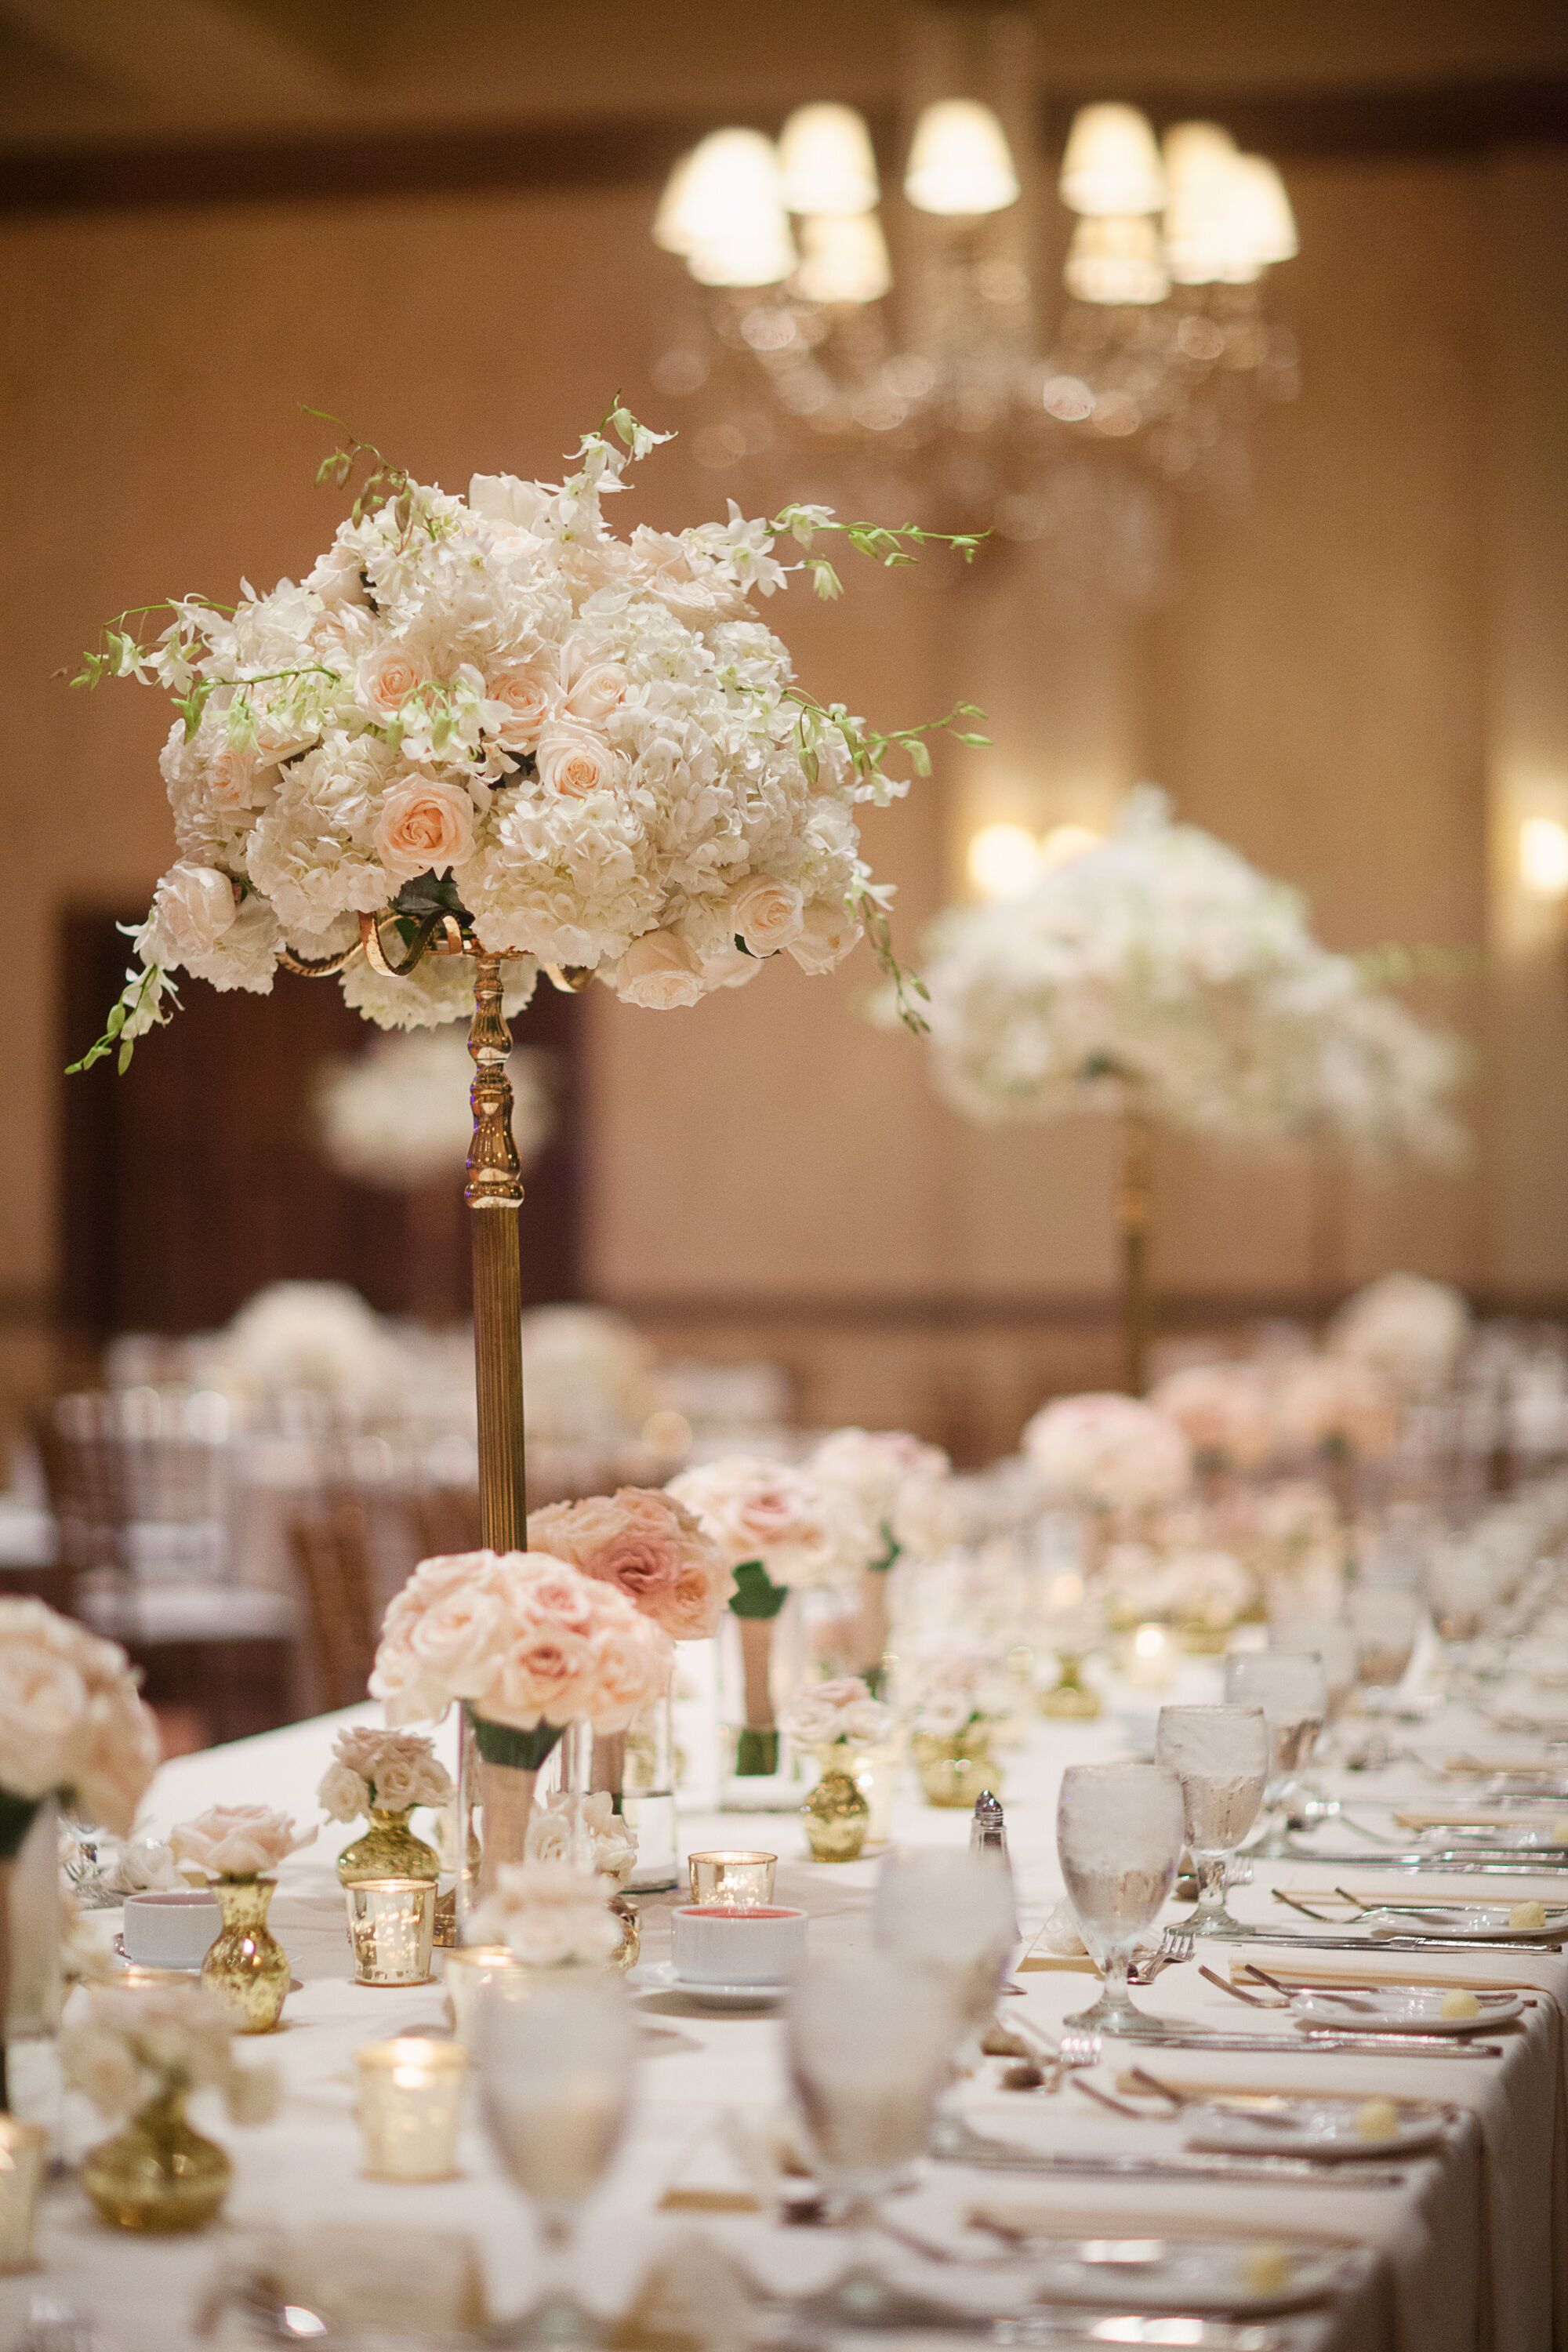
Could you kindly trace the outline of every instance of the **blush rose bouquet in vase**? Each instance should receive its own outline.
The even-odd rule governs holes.
[[[533,1549],[563,1559],[588,1577],[613,1587],[674,1642],[711,1638],[718,1631],[734,1580],[727,1560],[696,1516],[671,1495],[658,1489],[623,1487],[612,1496],[555,1505],[530,1516],[529,1540]],[[605,1792],[631,1832],[637,1849],[629,1883],[638,1893],[667,1889],[679,1883],[679,1850],[675,1793],[675,1746],[671,1696],[668,1690],[623,1730],[578,1730],[563,1743],[560,1757],[564,1792],[578,1800],[587,1791]]]
[[[369,1687],[395,1725],[439,1719],[455,1702],[462,1708],[460,1919],[494,1886],[501,1865],[522,1864],[538,1771],[570,1726],[582,1725],[595,1732],[620,1732],[668,1689],[674,1658],[670,1638],[616,1589],[546,1553],[479,1551],[425,1560],[388,1606]]]
[[[57,2042],[62,1999],[58,1809],[61,1805],[119,1837],[127,1839],[158,1760],[157,1727],[138,1694],[139,1676],[121,1650],[33,1598],[0,1600],[0,2109],[36,2122],[52,2124],[58,2099]]]
[[[785,1711],[811,1669],[805,1605],[808,1596],[828,1596],[840,1615],[852,1601],[856,1580],[877,1540],[860,1501],[847,1486],[820,1479],[806,1466],[747,1456],[729,1456],[686,1470],[669,1482],[668,1492],[696,1516],[734,1577],[721,1647],[721,1802],[728,1810],[793,1811],[800,1801],[798,1761],[783,1723]]]

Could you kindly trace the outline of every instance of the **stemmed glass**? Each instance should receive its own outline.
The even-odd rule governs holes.
[[[1058,1807],[1058,1850],[1063,1878],[1086,1944],[1100,1965],[1104,1980],[1101,1997],[1090,2009],[1064,2021],[1070,2026],[1126,2037],[1163,2034],[1169,2025],[1135,2011],[1127,1990],[1128,1965],[1140,1936],[1152,1922],[1169,1895],[1179,1866],[1184,1829],[1182,1785],[1173,1772],[1157,1764],[1117,1763],[1070,1767],[1063,1774]]]
[[[1180,1926],[1196,1937],[1237,1937],[1244,1931],[1226,1908],[1225,1867],[1255,1822],[1264,1794],[1270,1759],[1270,1742],[1266,1717],[1260,1707],[1223,1705],[1175,1705],[1161,1708],[1156,1727],[1155,1760],[1176,1775],[1182,1790],[1185,1839],[1197,1870],[1199,1890],[1196,1908]]]
[[[1317,1655],[1274,1651],[1232,1654],[1226,1662],[1225,1697],[1227,1704],[1260,1707],[1267,1717],[1271,1743],[1271,1772],[1264,1792],[1264,1805],[1275,1816],[1274,1824],[1252,1853],[1266,1859],[1289,1856],[1292,1851],[1286,1833],[1285,1809],[1297,1791],[1296,1774],[1308,1763],[1327,1713],[1327,1685],[1322,1665]]]
[[[930,1969],[945,1981],[962,2034],[983,2032],[993,2018],[1001,1979],[1018,1935],[1011,1872],[1000,1854],[964,1848],[895,1848],[881,1863],[873,1900],[872,1926],[874,1940],[899,1961]]]
[[[1401,1682],[1409,1663],[1420,1621],[1421,1606],[1415,1594],[1403,1587],[1375,1584],[1352,1586],[1346,1598],[1346,1617],[1359,1643],[1359,1680],[1371,1686],[1390,1687]]]
[[[508,2336],[508,2343],[525,2347],[598,2344],[603,2326],[570,2292],[570,2256],[574,2222],[581,2205],[605,2173],[623,2136],[628,2117],[637,2053],[636,2022],[619,1979],[585,1971],[582,1984],[542,1984],[521,2000],[509,2000],[489,1988],[481,2002],[478,2035],[479,2070],[486,2125],[506,2170],[535,2209],[545,2252],[546,2282],[537,2302]]]
[[[878,2204],[926,2149],[936,2097],[948,2074],[957,2027],[948,1985],[933,1969],[877,1954],[809,1961],[793,1982],[785,2020],[786,2063],[818,2179],[853,2236],[848,2263],[828,2291],[805,2299],[816,2315],[843,2324],[921,2326],[946,2313],[893,2285],[878,2268],[873,2242]]]

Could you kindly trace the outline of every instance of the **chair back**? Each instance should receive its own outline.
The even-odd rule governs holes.
[[[338,1496],[296,1513],[289,1524],[290,1545],[309,1611],[311,1638],[310,1669],[323,1708],[331,1711],[363,1702],[374,1654],[378,1617],[369,1518],[362,1501],[352,1496]]]

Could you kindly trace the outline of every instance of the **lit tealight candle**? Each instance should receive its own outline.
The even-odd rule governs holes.
[[[35,2231],[48,2137],[43,2127],[0,2114],[0,2276],[28,2271],[36,2266]]]
[[[704,1905],[719,1903],[742,1906],[771,1904],[773,1897],[778,1856],[764,1851],[737,1850],[693,1851],[689,1856],[689,1892],[691,1903]]]
[[[363,2172],[373,2179],[428,2182],[456,2176],[456,2147],[468,2053],[458,2042],[415,2035],[361,2046],[355,2053],[359,2079],[359,2106]]]
[[[1138,1627],[1132,1637],[1127,1665],[1127,1679],[1135,1685],[1149,1689],[1166,1687],[1172,1677],[1171,1643],[1167,1628],[1150,1622]]]
[[[365,1985],[405,1988],[427,1982],[430,1979],[437,1891],[434,1882],[419,1879],[391,1877],[360,1881],[345,1888],[349,1936],[355,1960],[355,1981]]]

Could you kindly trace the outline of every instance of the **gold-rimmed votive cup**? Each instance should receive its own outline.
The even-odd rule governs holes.
[[[355,2052],[363,2173],[377,2179],[427,2182],[456,2177],[456,2149],[468,2053],[454,2040],[412,2035],[360,2046]]]
[[[742,1907],[766,1905],[773,1901],[777,1861],[775,1853],[756,1850],[710,1850],[689,1853],[689,1898],[693,1904],[705,1905],[719,1903]]]
[[[472,1945],[457,1947],[443,1955],[442,1972],[453,2032],[457,2042],[467,2049],[473,2046],[480,2002],[486,1989],[500,1977],[521,1975],[521,1966],[506,1945]]]
[[[436,1883],[426,1879],[389,1877],[359,1881],[344,1889],[349,1937],[354,1960],[355,1982],[369,1986],[403,1989],[430,1981],[437,1893]]]
[[[48,2134],[44,2127],[0,2113],[0,2275],[14,2275],[37,2267],[36,2227],[47,2153]]]

